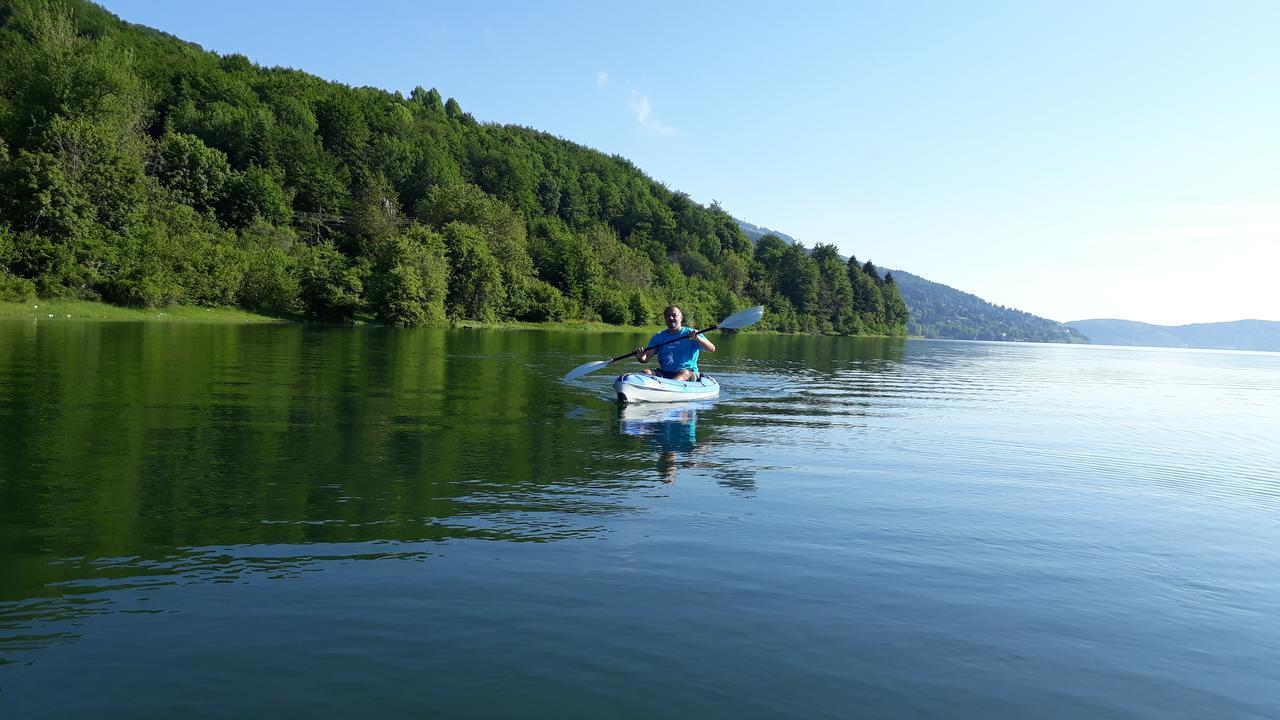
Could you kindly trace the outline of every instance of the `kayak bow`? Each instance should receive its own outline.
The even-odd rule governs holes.
[[[678,381],[641,373],[625,373],[617,378],[613,385],[619,401],[624,403],[657,402],[682,402],[711,399],[717,397],[720,389],[717,380],[703,373],[697,381]]]

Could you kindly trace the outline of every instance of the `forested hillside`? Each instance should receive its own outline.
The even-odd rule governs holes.
[[[1089,342],[1083,335],[1061,323],[1018,310],[992,304],[978,297],[900,270],[892,271],[904,300],[910,310],[908,334],[934,338],[1051,342]]]
[[[834,247],[820,244],[811,251],[767,235],[754,245],[727,213],[658,184],[629,162],[532,129],[479,122],[434,89],[417,88],[408,95],[328,82],[298,70],[259,67],[241,55],[220,56],[155,30],[126,24],[97,6],[79,1],[0,0],[0,299],[71,295],[138,307],[180,303],[233,306],[344,323],[363,315],[398,326],[462,321],[600,319],[610,323],[653,324],[667,302],[681,303],[693,324],[707,324],[746,304],[768,305],[763,328],[792,332],[903,334],[908,312],[895,286],[837,258]]]

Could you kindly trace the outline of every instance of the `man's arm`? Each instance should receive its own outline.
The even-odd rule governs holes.
[[[715,347],[704,334],[698,334],[695,339],[704,351],[712,353],[716,351]]]

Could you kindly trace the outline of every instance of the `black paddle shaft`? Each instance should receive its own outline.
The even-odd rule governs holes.
[[[714,325],[706,329],[695,331],[692,333],[658,343],[652,346],[645,348],[646,352],[681,340],[694,338],[698,335],[718,329],[719,325]],[[626,358],[637,355],[634,351],[616,357],[610,360],[610,364]]]

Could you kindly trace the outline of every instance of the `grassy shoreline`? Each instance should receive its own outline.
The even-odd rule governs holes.
[[[0,319],[20,318],[41,321],[73,320],[243,324],[292,323],[308,322],[300,316],[284,317],[267,316],[239,309],[177,305],[163,308],[133,308],[116,306],[101,302],[75,299],[40,299],[27,302],[0,302]],[[597,321],[571,320],[550,322],[503,321],[499,322],[462,321],[448,327],[467,330],[563,330],[579,332],[653,332],[661,325],[639,326],[614,325]],[[356,325],[377,325],[367,317],[358,317]],[[752,334],[789,334],[766,330],[753,330]],[[866,335],[857,337],[890,337],[894,336]]]
[[[38,320],[90,320],[123,321],[223,323],[290,323],[289,319],[265,316],[234,308],[211,308],[191,306],[174,306],[162,308],[135,308],[121,307],[99,302],[73,299],[41,299],[28,302],[0,302],[0,318],[18,318]]]
[[[262,315],[239,309],[177,305],[161,308],[133,308],[116,306],[101,302],[75,299],[39,299],[27,302],[0,302],[0,319],[65,320],[87,320],[153,322],[238,323],[298,323],[307,321],[300,317],[278,317]],[[567,330],[593,332],[626,331],[646,331],[652,328],[612,325],[601,322],[575,320],[571,321],[538,323],[517,321],[493,322],[464,321],[453,325],[452,329],[542,330]],[[369,318],[357,317],[356,325],[377,325]]]
[[[604,332],[641,331],[652,330],[651,326],[637,326],[615,325],[597,321],[579,320],[570,321],[538,322],[511,321],[491,322],[463,321],[453,325],[453,329],[517,330],[561,330],[595,332]]]

